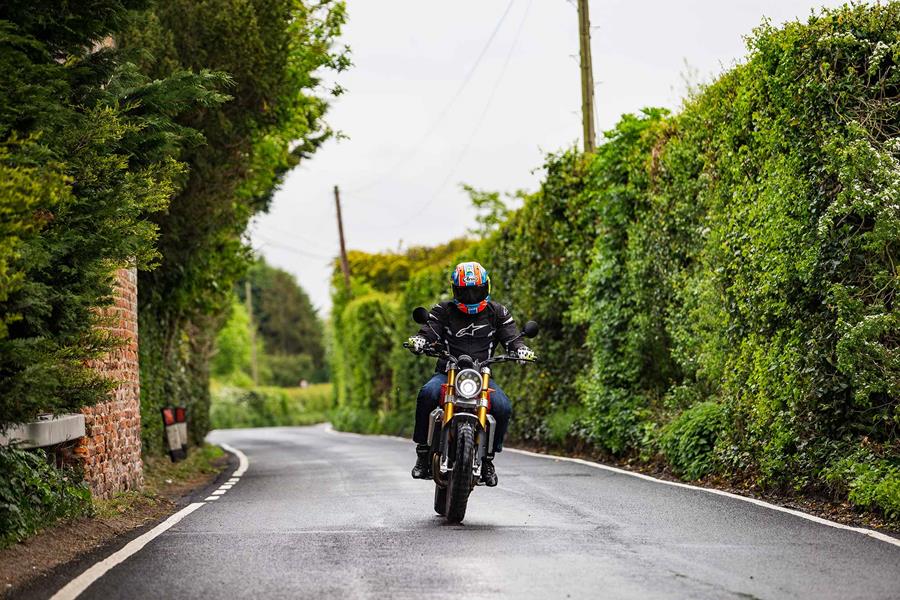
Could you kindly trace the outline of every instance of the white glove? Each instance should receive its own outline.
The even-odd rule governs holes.
[[[520,346],[517,351],[517,357],[521,360],[535,360],[536,356],[535,352],[526,346]]]
[[[421,354],[424,352],[427,342],[427,341],[424,337],[416,335],[409,338],[408,341],[409,350],[415,354]]]

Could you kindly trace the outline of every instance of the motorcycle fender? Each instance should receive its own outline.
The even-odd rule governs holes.
[[[437,408],[430,413],[428,434],[427,441],[428,445],[434,448],[434,434],[436,430],[438,430],[443,420],[443,409]]]
[[[469,421],[473,423],[476,427],[480,425],[478,419],[476,415],[469,413],[465,413],[459,412],[453,415],[453,421]]]

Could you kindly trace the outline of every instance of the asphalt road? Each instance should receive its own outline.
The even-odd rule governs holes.
[[[464,525],[447,526],[432,511],[433,485],[409,477],[414,457],[413,445],[393,439],[336,434],[321,427],[215,431],[210,439],[237,447],[249,456],[249,469],[239,482],[218,500],[202,506],[90,586],[80,598],[555,598],[773,598],[900,598],[900,547],[731,498],[670,486],[572,463],[503,452],[497,459],[500,487],[475,489]]]

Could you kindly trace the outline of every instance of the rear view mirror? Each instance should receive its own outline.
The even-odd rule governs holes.
[[[536,336],[539,331],[539,327],[538,323],[532,320],[525,323],[523,330],[523,335],[528,338],[532,338]]]
[[[412,313],[412,318],[416,323],[424,325],[428,320],[428,311],[424,308],[420,306],[415,308]]]

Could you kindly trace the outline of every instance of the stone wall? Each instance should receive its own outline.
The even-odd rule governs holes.
[[[110,330],[127,341],[105,359],[91,365],[107,376],[121,382],[111,394],[108,401],[82,410],[85,416],[86,437],[81,438],[74,451],[96,498],[108,498],[117,492],[140,488],[143,483],[143,466],[141,458],[137,313],[137,274],[135,269],[121,269],[116,272],[115,304],[102,312],[111,319]]]

